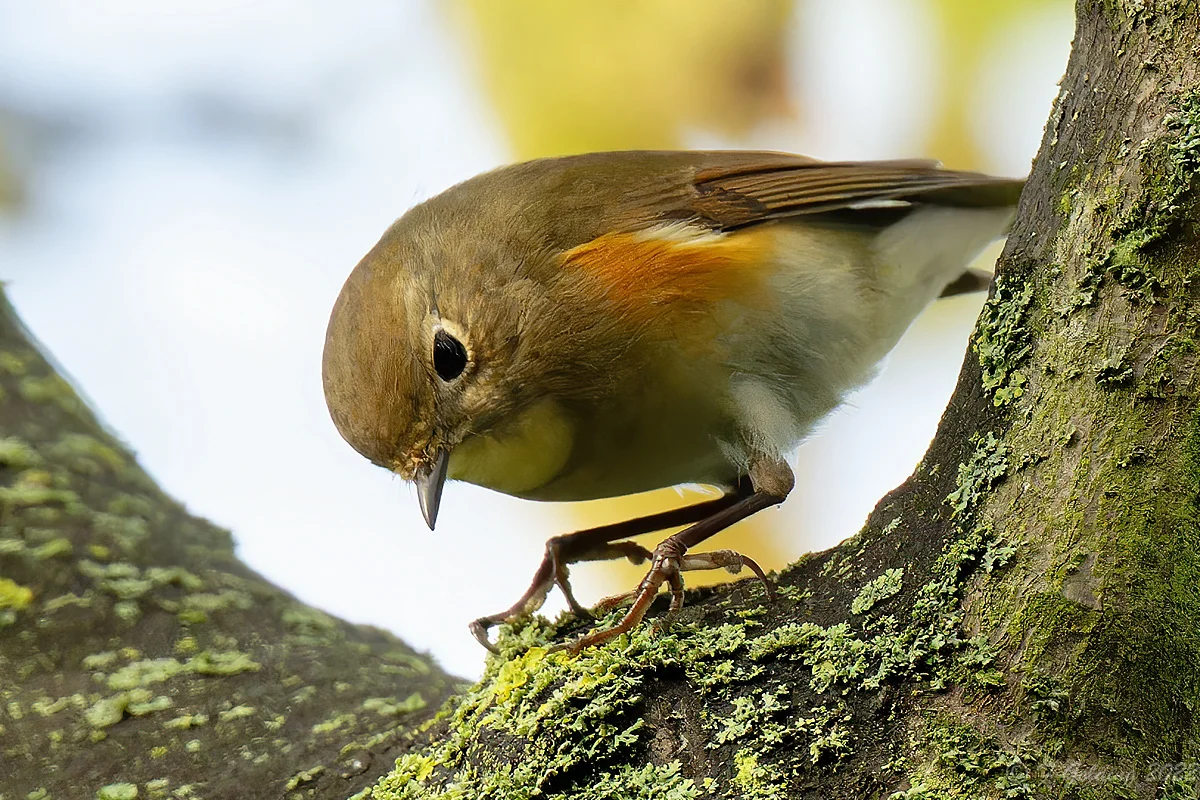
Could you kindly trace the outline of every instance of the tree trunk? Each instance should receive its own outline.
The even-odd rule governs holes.
[[[755,582],[695,593],[678,619],[658,633],[648,625],[574,658],[546,648],[582,627],[538,620],[503,633],[483,680],[448,703],[424,734],[402,732],[420,717],[406,709],[444,696],[448,679],[383,634],[352,628],[298,605],[236,564],[224,535],[185,515],[155,490],[6,325],[1,358],[7,439],[0,594],[8,627],[0,631],[4,768],[14,770],[6,800],[43,787],[55,797],[85,797],[105,783],[139,783],[143,796],[260,797],[294,795],[338,798],[371,784],[385,756],[401,755],[394,769],[359,798],[1023,798],[1185,798],[1200,794],[1200,351],[1200,253],[1195,186],[1200,164],[1200,8],[1195,0],[1079,2],[1076,47],[952,402],[928,454],[908,481],[881,502],[860,534],[834,550],[806,557],[778,577],[779,601],[768,604]]]

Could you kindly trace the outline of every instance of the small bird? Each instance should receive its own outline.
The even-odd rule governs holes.
[[[929,161],[826,162],[784,153],[624,151],[544,159],[503,167],[454,186],[403,214],[352,271],[332,309],[323,356],[323,386],[331,417],[345,441],[373,463],[416,483],[423,516],[433,530],[447,477],[533,500],[572,501],[618,496],[682,484],[713,485],[724,494],[695,505],[552,538],[530,587],[511,608],[472,622],[472,633],[487,648],[490,627],[535,612],[557,584],[574,613],[588,615],[571,590],[567,567],[575,562],[624,558],[650,566],[621,622],[563,645],[574,653],[638,625],[664,583],[672,593],[671,612],[682,606],[684,570],[749,567],[770,588],[759,565],[735,551],[689,552],[717,532],[788,497],[795,481],[785,457],[848,392],[865,383],[921,310],[941,294],[985,289],[989,278],[966,270],[983,246],[1007,233],[1023,181],[944,169]],[[628,537],[685,525],[650,551]]]

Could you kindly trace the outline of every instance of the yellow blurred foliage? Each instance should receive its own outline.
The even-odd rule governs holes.
[[[942,67],[940,71],[942,82],[937,114],[931,123],[926,151],[952,168],[967,169],[980,168],[982,160],[971,129],[970,116],[983,60],[993,52],[987,45],[995,35],[997,29],[1045,7],[1063,5],[1070,0],[931,0],[940,28]],[[1019,50],[1022,43],[1013,41],[1012,48]]]
[[[740,137],[765,120],[790,113],[784,58],[792,0],[607,0],[603,2],[570,2],[562,0],[456,0],[456,16],[467,36],[483,84],[500,117],[518,159],[608,149],[680,148],[682,131],[692,127]]]

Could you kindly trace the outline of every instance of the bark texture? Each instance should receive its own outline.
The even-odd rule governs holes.
[[[444,695],[447,679],[393,640],[302,608],[235,564],[225,535],[189,517],[155,489],[6,321],[0,347],[6,438],[0,558],[0,652],[5,800],[25,796],[86,797],[102,784],[109,797],[137,796],[432,798],[895,798],[1193,798],[1200,795],[1200,385],[1200,217],[1200,5],[1194,0],[1079,2],[1076,44],[1034,169],[951,404],[928,454],[908,482],[881,501],[861,534],[834,550],[806,557],[777,577],[781,600],[768,605],[754,582],[693,594],[680,617],[660,632],[646,626],[574,658],[546,648],[583,628],[571,618],[507,628],[481,682],[453,698],[417,733],[415,707]],[[376,784],[383,755],[400,759]]]

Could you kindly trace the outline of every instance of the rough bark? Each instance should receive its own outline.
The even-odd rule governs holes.
[[[400,755],[394,770],[357,797],[786,798],[1185,798],[1200,793],[1200,354],[1200,245],[1195,188],[1200,167],[1200,8],[1195,0],[1081,3],[1071,62],[953,399],[930,450],[910,480],[881,502],[860,534],[834,550],[806,557],[777,577],[781,600],[768,605],[754,582],[693,594],[680,618],[660,633],[647,626],[573,658],[546,647],[580,631],[582,623],[536,621],[506,630],[481,682],[453,698],[422,733],[405,733],[408,692],[433,702],[444,694],[447,678],[382,634],[345,626],[300,606],[235,564],[225,535],[187,516],[153,487],[6,322],[0,347],[6,429],[0,590],[0,691],[8,705],[0,737],[14,797],[43,786],[56,797],[85,796],[103,783],[135,782],[142,792],[210,797],[271,796],[284,792],[335,798],[369,785],[382,759],[351,780],[337,777],[358,751],[347,744],[379,732],[378,755]],[[324,766],[310,781],[302,768]]]
[[[345,797],[371,784],[390,768],[408,730],[432,714],[453,688],[451,679],[428,659],[383,631],[343,623],[296,601],[236,561],[229,533],[192,516],[155,486],[123,446],[108,433],[40,353],[0,296],[0,797],[4,800],[94,798],[191,798]]]

